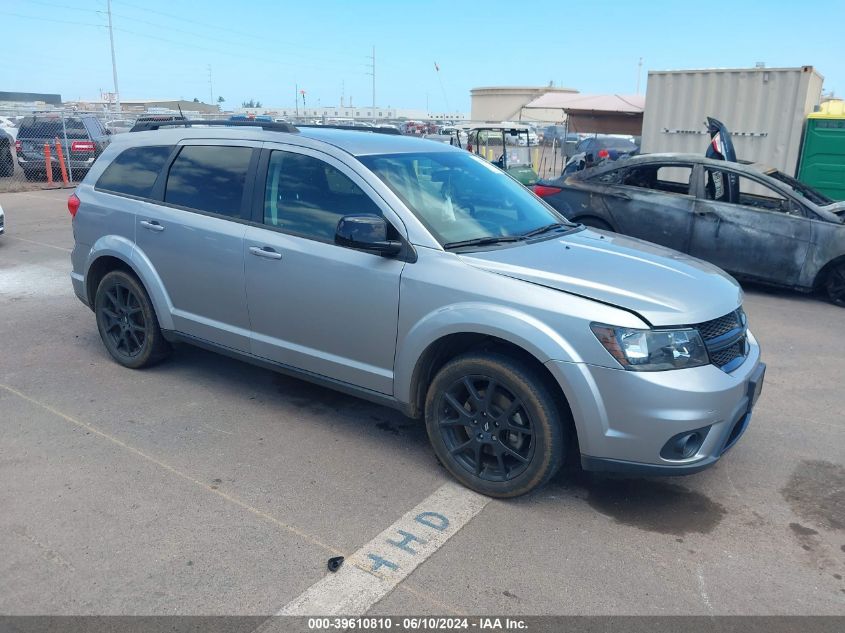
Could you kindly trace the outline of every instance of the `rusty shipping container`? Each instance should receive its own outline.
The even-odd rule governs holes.
[[[707,115],[722,120],[731,132],[739,159],[767,164],[791,175],[795,174],[806,116],[820,103],[823,78],[811,65],[793,68],[714,69],[673,71],[649,71],[641,148],[644,153],[669,152],[704,153],[709,139],[705,123]]]

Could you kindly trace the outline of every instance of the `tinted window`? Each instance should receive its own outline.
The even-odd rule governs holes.
[[[264,223],[310,238],[333,242],[339,219],[344,215],[355,214],[372,214],[381,215],[379,208],[352,180],[332,166],[318,159],[305,155],[281,151],[273,151],[269,163],[265,196]]]
[[[131,148],[125,150],[117,156],[100,177],[96,185],[98,189],[141,197],[149,197],[154,183],[172,150],[172,146],[148,146]]]
[[[29,116],[24,118],[21,122],[18,135],[18,139],[64,138],[65,133],[69,139],[88,139],[89,135],[81,119],[72,117],[64,119],[64,126],[61,118],[50,118]]]
[[[218,146],[185,146],[180,152],[170,169],[165,192],[165,202],[200,210],[235,217],[240,217],[243,195],[252,149],[244,147]]]

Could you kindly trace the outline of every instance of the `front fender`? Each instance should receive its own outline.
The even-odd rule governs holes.
[[[161,329],[166,330],[174,329],[172,318],[172,303],[158,274],[152,264],[143,252],[139,250],[131,240],[115,235],[107,235],[98,239],[89,252],[85,267],[85,285],[88,290],[88,274],[95,262],[103,257],[113,257],[120,260],[132,269],[144,286],[152,302]]]
[[[543,363],[553,359],[579,363],[581,359],[572,345],[555,330],[535,317],[510,307],[476,302],[468,302],[453,305],[433,311],[415,323],[405,335],[400,337],[395,360],[394,395],[401,403],[409,403],[412,399],[411,393],[415,370],[419,361],[428,347],[444,337],[454,334],[480,334],[500,338],[521,348]]]

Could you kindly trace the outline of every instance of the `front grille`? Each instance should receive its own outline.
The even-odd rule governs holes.
[[[710,353],[711,362],[719,367],[723,367],[732,361],[745,355],[745,336],[740,341],[726,348]]]
[[[711,339],[721,336],[738,327],[742,327],[740,323],[739,310],[730,313],[722,317],[708,321],[697,326],[702,337],[705,341]]]
[[[733,371],[744,359],[747,354],[746,319],[742,307],[719,318],[708,321],[695,326],[699,330],[708,352],[711,363],[727,372]]]

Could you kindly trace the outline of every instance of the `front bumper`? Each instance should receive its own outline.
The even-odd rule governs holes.
[[[754,397],[762,383],[765,366],[760,360],[759,346],[749,331],[749,353],[745,361],[729,374],[712,365],[689,369],[659,372],[636,372],[585,364],[550,361],[547,365],[560,384],[570,404],[578,436],[584,470],[597,470],[646,475],[679,475],[697,472],[714,464],[744,433],[750,420]],[[703,440],[693,453],[683,458],[667,458],[662,455],[669,441],[678,436],[693,431],[701,432]]]

